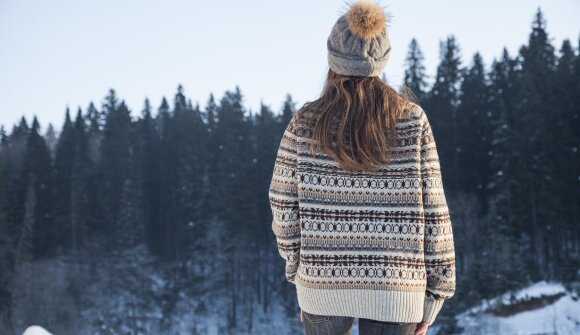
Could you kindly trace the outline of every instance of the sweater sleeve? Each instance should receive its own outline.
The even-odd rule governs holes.
[[[455,291],[455,259],[454,244],[451,220],[443,185],[439,158],[432,129],[426,115],[422,112],[422,127],[420,141],[421,171],[424,214],[425,218],[424,247],[425,262],[427,279],[427,285],[423,316],[423,320],[432,325],[445,300],[451,298]]]
[[[296,275],[299,263],[301,242],[301,235],[297,186],[298,177],[297,174],[297,136],[295,135],[294,126],[295,115],[292,119],[284,132],[278,149],[271,181],[269,189],[269,200],[272,212],[273,218],[271,226],[275,236],[279,253],[286,262],[285,271],[286,278],[288,282],[295,284],[294,280]]]

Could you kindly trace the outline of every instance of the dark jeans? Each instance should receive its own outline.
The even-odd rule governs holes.
[[[303,311],[303,321],[306,335],[352,335],[354,321],[354,317],[319,315],[308,313]],[[414,335],[418,323],[400,323],[388,322],[359,318],[359,335]]]

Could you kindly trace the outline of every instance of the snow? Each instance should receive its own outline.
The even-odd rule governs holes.
[[[527,299],[535,297],[540,297],[543,295],[555,295],[559,293],[566,293],[565,287],[560,283],[554,283],[543,281],[541,281],[519,291],[515,295],[517,299]]]
[[[542,281],[516,292],[505,294],[495,299],[484,301],[479,305],[457,316],[458,325],[464,329],[463,335],[487,334],[506,335],[525,335],[580,334],[580,300],[575,293],[567,291],[563,284]],[[497,316],[491,313],[490,309],[499,305],[508,306],[512,304],[523,303],[534,298],[547,297],[555,297],[559,295],[563,296],[552,303],[537,309],[531,309],[508,316]]]
[[[34,325],[29,327],[24,331],[23,335],[53,335],[45,329],[39,326]]]
[[[48,260],[31,264],[20,275],[28,280],[19,280],[15,292],[15,305],[14,314],[17,318],[16,330],[26,329],[23,335],[53,335],[39,326],[30,324],[49,319],[56,313],[61,313],[76,322],[50,324],[50,330],[56,334],[75,334],[79,335],[100,333],[115,334],[135,333],[146,334],[205,334],[209,335],[230,334],[304,334],[303,325],[299,320],[297,303],[291,291],[284,294],[281,286],[273,290],[267,301],[251,301],[237,306],[236,327],[232,328],[230,320],[232,303],[229,291],[217,289],[209,282],[198,280],[215,274],[222,262],[229,261],[217,251],[224,246],[219,239],[220,222],[216,222],[208,232],[207,250],[218,255],[218,263],[191,264],[195,278],[182,282],[173,283],[174,269],[153,261],[142,246],[127,250],[115,256],[116,261],[99,257],[95,274],[88,271],[70,271],[75,263],[58,260]],[[482,301],[476,306],[457,316],[457,325],[463,335],[580,335],[580,300],[577,294],[558,283],[541,281],[520,290],[499,295],[494,299]],[[68,294],[65,277],[81,287],[73,291],[92,304],[82,310]],[[494,315],[492,311],[505,306],[518,307],[499,316]],[[445,335],[437,323],[428,329],[430,335]],[[51,308],[45,308],[47,299],[44,292],[51,292]],[[358,334],[358,319],[353,326],[353,334]],[[547,298],[544,305],[538,304],[539,298]],[[40,292],[39,296],[31,296],[28,292]],[[35,315],[34,322],[24,316]],[[172,308],[169,313],[163,308]],[[100,280],[91,282],[96,276]],[[251,264],[251,258],[244,264]],[[279,278],[280,286],[284,278]],[[580,282],[575,291],[580,289]],[[70,272],[69,277],[63,275]]]
[[[506,330],[510,330],[515,334],[537,334],[541,333],[568,334],[580,334],[580,327],[577,322],[580,322],[580,302],[572,300],[571,296],[564,296],[555,303],[544,308],[536,310],[520,313],[511,317],[508,317],[501,320]]]

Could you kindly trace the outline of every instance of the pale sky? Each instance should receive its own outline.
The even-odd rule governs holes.
[[[239,86],[245,98],[245,106],[257,111],[261,101],[279,111],[286,94],[290,93],[300,105],[319,96],[327,69],[326,40],[334,23],[347,6],[344,0],[242,1],[176,1],[122,0],[77,1],[0,0],[0,123],[9,129],[24,114],[29,120],[37,114],[44,131],[50,121],[60,129],[67,105],[74,114],[79,106],[85,111],[89,102],[93,100],[99,109],[105,95],[111,87],[125,100],[135,116],[141,111],[146,96],[157,110],[163,95],[171,101],[180,82],[184,87],[185,95],[204,107],[211,92],[219,99],[225,91]],[[421,0],[391,1],[379,0],[389,14],[388,28],[392,45],[391,58],[385,70],[389,83],[397,89],[403,78],[403,65],[410,39],[416,37],[424,54],[428,76],[434,76],[439,57],[439,42],[451,34],[455,35],[459,43],[464,64],[469,64],[474,53],[481,52],[487,69],[494,58],[498,58],[504,45],[513,56],[522,44],[527,42],[531,23],[538,7],[542,8],[553,45],[559,49],[564,38],[570,39],[574,48],[578,48],[580,0],[499,0],[477,1],[444,0],[436,1]]]

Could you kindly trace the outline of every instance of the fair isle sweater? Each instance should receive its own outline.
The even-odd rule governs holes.
[[[394,322],[423,322],[433,323],[445,300],[453,296],[455,289],[455,256],[451,220],[444,192],[438,154],[432,130],[426,114],[419,105],[411,103],[405,114],[397,122],[396,145],[390,148],[391,162],[381,166],[378,172],[347,172],[327,155],[317,149],[312,152],[308,146],[316,117],[313,111],[305,109],[298,111],[287,126],[280,143],[269,190],[269,199],[273,215],[272,228],[276,238],[279,253],[286,262],[285,271],[286,279],[296,287],[298,303],[302,310],[313,314],[355,317]]]

